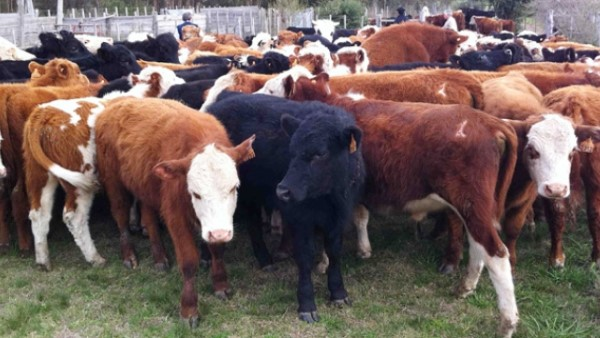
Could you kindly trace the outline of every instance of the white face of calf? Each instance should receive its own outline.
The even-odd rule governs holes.
[[[239,185],[239,180],[236,168],[236,164],[232,158],[211,144],[205,147],[204,151],[196,155],[192,160],[187,176],[187,186],[195,213],[201,224],[201,234],[203,239],[208,242],[227,242],[233,238],[233,214],[235,210],[237,198],[237,189]]]
[[[285,90],[284,83],[287,77],[292,76],[293,79],[296,80],[300,77],[312,77],[313,75],[304,67],[300,65],[297,65],[287,71],[281,73],[275,77],[267,81],[262,88],[255,92],[255,94],[263,94],[275,96],[280,97],[285,97]]]
[[[527,135],[528,141],[524,151],[524,159],[532,178],[537,185],[538,194],[544,197],[551,198],[566,198],[570,193],[570,183],[569,178],[571,166],[571,159],[577,146],[577,139],[574,128],[571,121],[559,115],[553,114],[543,115],[543,120],[533,125],[530,129]]]
[[[331,20],[326,19],[323,19],[319,20],[314,20],[312,21],[316,34],[320,35],[326,39],[330,42],[333,42],[333,35],[335,31],[335,27],[339,25],[339,22],[335,22]]]

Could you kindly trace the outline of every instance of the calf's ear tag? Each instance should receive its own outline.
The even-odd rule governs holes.
[[[355,139],[353,135],[351,134],[349,146],[349,151],[351,154],[357,151],[357,144]]]

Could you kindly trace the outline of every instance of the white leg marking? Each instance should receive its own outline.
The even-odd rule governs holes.
[[[38,210],[30,210],[29,214],[29,218],[31,221],[32,231],[34,239],[35,247],[36,263],[44,266],[48,269],[50,269],[49,255],[47,236],[49,232],[49,228],[54,200],[54,195],[58,182],[55,177],[49,175],[48,180],[41,192],[40,207]]]
[[[508,255],[505,257],[489,256],[482,245],[474,241],[469,234],[470,250],[470,256],[474,253],[480,258],[487,268],[492,282],[496,291],[498,301],[498,305],[501,315],[501,322],[499,328],[499,334],[503,337],[511,337],[516,329],[519,318],[514,289],[511,268]],[[476,280],[472,288],[475,289]]]
[[[462,282],[461,288],[458,295],[464,298],[474,292],[481,274],[484,264],[484,259],[483,255],[486,255],[485,250],[480,244],[474,241],[470,234],[468,234],[469,246],[469,262],[466,274]]]
[[[368,231],[367,227],[369,219],[369,211],[361,204],[354,208],[353,215],[353,219],[357,232],[358,256],[362,258],[367,258],[371,257],[372,251],[370,241],[368,235]]]
[[[73,211],[64,210],[63,219],[69,230],[73,236],[76,243],[82,252],[86,260],[96,266],[105,264],[105,260],[97,251],[90,234],[88,221],[89,217],[89,213],[95,194],[92,192],[76,189],[75,193],[77,194],[75,201],[76,205],[76,209]]]

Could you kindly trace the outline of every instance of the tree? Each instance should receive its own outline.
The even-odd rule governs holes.
[[[501,18],[515,20],[521,18],[527,14],[528,5],[532,0],[489,0],[490,3],[494,8],[497,16]]]

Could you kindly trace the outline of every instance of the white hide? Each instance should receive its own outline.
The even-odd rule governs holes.
[[[139,42],[143,41],[148,40],[148,36],[153,37],[153,35],[152,33],[140,32],[131,32],[127,37],[127,41],[130,42]]]
[[[334,62],[331,56],[331,53],[328,48],[323,45],[320,41],[315,41],[317,42],[313,42],[307,43],[299,52],[297,57],[301,57],[307,55],[313,55],[317,56],[320,55],[323,59],[323,71],[328,72],[334,68]]]
[[[547,114],[543,116],[543,120],[533,125],[530,129],[527,135],[528,140],[525,149],[532,147],[540,156],[536,159],[531,159],[527,150],[524,151],[524,158],[530,174],[533,180],[537,185],[538,194],[544,197],[567,197],[570,192],[570,181],[569,179],[571,167],[569,156],[577,147],[577,139],[574,128],[571,121],[561,115],[555,114]],[[564,196],[549,196],[546,191],[547,187],[561,187],[555,190],[564,190]]]
[[[159,85],[160,87],[158,97],[162,96],[169,90],[171,86],[185,83],[185,81],[177,76],[174,71],[163,67],[157,66],[149,66],[141,70],[137,77],[140,82],[147,83],[150,81],[152,74],[158,74],[160,77]],[[129,81],[132,85],[132,74],[129,74]],[[134,86],[127,94],[134,94],[135,92],[131,91],[136,87]],[[144,97],[144,95],[140,96],[133,95],[139,97]]]
[[[235,85],[235,79],[238,73],[242,72],[231,72],[220,77],[216,80],[214,84],[209,90],[203,105],[201,106],[200,111],[207,111],[207,108],[215,102],[219,94],[224,90],[231,86]]]
[[[468,52],[477,50],[477,41],[480,37],[480,35],[476,32],[469,30],[462,30],[458,33],[462,36],[466,36],[468,40],[466,40],[460,44],[459,45],[455,53],[455,54],[459,56]]]
[[[12,43],[8,40],[0,36],[0,60],[30,60],[35,58],[35,55],[29,53],[23,50],[19,49],[16,45]]]
[[[277,76],[267,81],[263,87],[259,90],[254,93],[257,94],[265,94],[280,97],[285,97],[285,93],[284,82],[287,77],[291,75],[294,81],[295,81],[302,76],[311,78],[314,75],[307,70],[304,66],[296,65],[290,69],[277,75]]]
[[[110,37],[102,37],[85,34],[78,34],[74,37],[84,44],[85,47],[93,54],[97,54],[97,50],[100,48],[102,43],[105,42],[112,45],[114,40]]]
[[[450,15],[442,27],[442,28],[447,29],[454,30],[452,31],[458,32],[458,28],[456,20]]]
[[[420,12],[419,17],[419,21],[424,23],[425,21],[426,23],[426,18],[429,16],[431,16],[430,12],[427,6],[424,6]]]
[[[525,39],[520,39],[520,41],[523,46],[529,53],[532,57],[533,61],[537,62],[544,61],[544,59],[542,51],[543,47],[540,43],[533,41]]]
[[[208,242],[210,238],[210,232],[221,231],[226,231],[230,234],[222,241],[230,241],[233,236],[233,214],[235,210],[237,199],[237,188],[240,182],[237,173],[236,165],[232,158],[216,148],[214,144],[211,144],[193,158],[187,176],[187,186],[195,213],[201,225],[201,237]]]
[[[356,69],[355,73],[364,73],[368,72],[369,60],[367,52],[364,48],[357,46],[353,46],[351,47],[344,47],[339,49],[336,53],[337,55],[346,54],[354,54],[358,57],[359,54],[362,53],[363,58],[362,62],[356,62]]]
[[[375,33],[372,34],[374,34],[378,32],[381,28],[377,26],[373,25],[368,25],[363,27],[357,31],[357,36],[364,39],[368,38],[366,34],[366,31],[372,28],[375,30]]]
[[[273,44],[273,40],[272,36],[268,33],[263,32],[259,32],[252,40],[252,42],[248,49],[263,52],[263,53],[270,50]]]
[[[327,19],[321,19],[319,20],[314,20],[312,21],[313,25],[313,29],[314,28],[317,35],[320,35],[326,39],[330,42],[333,42],[333,35],[335,31],[336,26],[338,26],[340,22],[335,22],[331,20]]]

